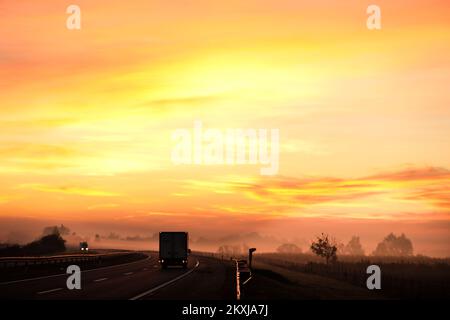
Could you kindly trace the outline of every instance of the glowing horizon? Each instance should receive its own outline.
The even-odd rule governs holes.
[[[221,3],[201,0],[175,5],[162,1],[135,0],[125,3],[76,0],[82,11],[82,30],[66,30],[66,4],[45,0],[39,2],[6,0],[0,4],[0,218],[25,218],[86,223],[116,222],[119,226],[151,225],[150,217],[165,225],[181,220],[187,228],[197,228],[207,219],[214,220],[210,232],[233,230],[237,221],[253,222],[277,220],[280,234],[292,218],[351,221],[355,219],[380,223],[406,222],[415,225],[398,231],[375,227],[379,239],[391,231],[428,233],[429,244],[419,244],[419,252],[450,256],[449,238],[450,232],[450,101],[448,91],[450,80],[450,37],[449,4],[445,1],[376,1],[383,11],[381,31],[370,31],[366,27],[368,1],[350,1],[344,5],[327,1],[231,1]],[[197,119],[209,128],[274,128],[280,130],[280,153],[279,174],[273,178],[259,175],[260,166],[176,166],[171,162],[172,134],[177,128],[190,128]],[[442,225],[438,232],[427,231],[427,223]],[[332,233],[334,224],[330,222],[323,230]],[[11,231],[0,228],[0,239]],[[354,230],[363,237],[367,230]],[[432,246],[443,241],[438,250]]]

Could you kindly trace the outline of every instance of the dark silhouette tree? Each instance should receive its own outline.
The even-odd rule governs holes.
[[[403,234],[397,237],[394,233],[390,233],[383,241],[378,244],[373,254],[377,256],[413,256],[413,246],[411,240],[409,239]]]
[[[40,239],[35,241],[28,244],[23,247],[23,252],[28,255],[32,255],[51,254],[58,253],[62,252],[66,250],[65,244],[65,240],[58,234],[52,234],[45,236]]]
[[[357,236],[353,236],[346,246],[345,245],[344,250],[345,254],[356,256],[361,256],[365,255],[364,250],[360,242],[360,238]]]
[[[2,245],[0,249],[0,257],[8,257],[21,256],[23,255],[21,246],[16,244],[11,245],[7,244],[6,245]]]
[[[16,245],[10,246],[5,247],[7,248],[0,249],[0,256],[23,256],[32,255],[30,256],[38,255],[42,255],[58,253],[64,252],[66,249],[65,245],[65,241],[58,232],[52,234],[46,235],[37,240],[23,246]]]
[[[48,235],[57,234],[64,236],[65,235],[70,235],[70,229],[65,226],[62,223],[59,227],[57,226],[49,226],[44,228],[43,231],[42,235],[44,236]]]
[[[317,240],[311,244],[311,251],[317,255],[321,257],[325,258],[326,262],[328,265],[330,261],[335,262],[337,259],[337,247],[335,243],[330,239],[328,235],[322,233],[322,235],[317,237]]]

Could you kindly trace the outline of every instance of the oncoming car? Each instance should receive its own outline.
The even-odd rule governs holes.
[[[87,242],[80,242],[80,250],[83,252],[87,253],[89,251],[89,247]]]

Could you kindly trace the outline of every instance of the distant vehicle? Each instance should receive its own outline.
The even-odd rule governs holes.
[[[80,250],[83,252],[87,252],[89,251],[89,247],[87,242],[80,242]]]
[[[164,270],[166,268],[169,266],[182,266],[183,268],[187,268],[188,262],[188,257],[190,250],[188,247],[188,232],[160,232],[159,237],[159,262]]]

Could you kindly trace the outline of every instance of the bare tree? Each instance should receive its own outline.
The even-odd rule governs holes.
[[[312,252],[321,257],[325,258],[326,262],[328,265],[330,260],[333,262],[337,260],[336,251],[337,253],[337,247],[335,243],[331,240],[327,234],[322,233],[322,235],[317,237],[317,240],[311,244],[311,248]]]

